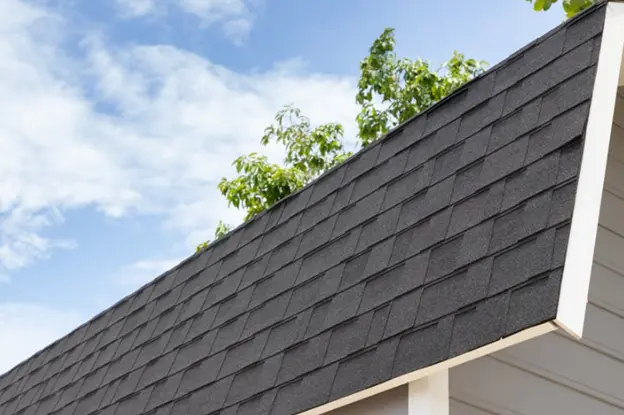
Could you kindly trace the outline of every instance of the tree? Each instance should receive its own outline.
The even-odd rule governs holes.
[[[571,17],[594,4],[596,0],[563,0],[562,5],[567,17]],[[558,3],[558,0],[525,0],[533,4],[534,10],[539,11],[546,11],[550,9],[554,3]]]
[[[223,178],[217,187],[230,205],[246,211],[245,222],[292,193],[296,191],[328,169],[348,158],[352,154],[346,151],[342,140],[344,132],[343,127],[336,123],[327,123],[312,129],[309,119],[302,114],[300,110],[289,104],[280,109],[275,117],[275,123],[266,127],[260,144],[267,146],[271,141],[284,145],[286,154],[282,165],[270,162],[266,156],[253,153],[237,158],[234,163],[238,176],[231,180]],[[220,221],[214,234],[217,239],[225,235],[232,227]],[[203,249],[210,241],[198,245],[197,250]]]
[[[486,66],[485,62],[465,58],[463,54],[454,52],[452,57],[436,71],[432,71],[430,63],[421,59],[413,60],[405,58],[398,59],[395,52],[395,38],[393,29],[387,28],[370,48],[370,53],[360,64],[361,76],[358,83],[357,104],[362,107],[357,119],[360,143],[364,146],[384,135],[393,127],[421,112],[446,96],[482,72]],[[380,100],[384,109],[378,108],[375,103]]]
[[[434,71],[429,63],[421,59],[413,60],[396,57],[394,29],[388,28],[373,43],[369,50],[369,54],[360,64],[361,73],[356,100],[361,109],[356,119],[359,131],[356,140],[359,146],[365,146],[381,137],[392,128],[429,107],[484,71],[487,63],[465,58],[462,54],[454,52],[450,60]],[[345,149],[343,141],[344,129],[339,123],[329,123],[313,128],[308,118],[304,116],[298,108],[288,105],[279,110],[272,124],[265,129],[261,144],[266,145],[271,142],[283,144],[286,155],[282,165],[270,162],[266,156],[254,153],[237,158],[233,163],[238,176],[232,179],[223,178],[218,186],[220,192],[228,200],[228,204],[246,212],[244,220],[248,220],[302,187],[331,167],[342,162],[352,154]],[[232,228],[220,221],[215,232],[215,238],[220,238]],[[198,251],[207,245],[209,241],[197,246]]]

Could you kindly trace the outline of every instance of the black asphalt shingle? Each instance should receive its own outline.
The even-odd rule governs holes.
[[[193,256],[0,378],[0,414],[135,415],[194,414],[198,415],[295,414],[474,349],[518,331],[554,318],[573,208],[605,9],[603,3],[568,21],[318,179],[306,187]]]

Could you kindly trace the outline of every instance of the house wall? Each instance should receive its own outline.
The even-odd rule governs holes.
[[[408,387],[406,385],[392,389],[388,391],[354,403],[330,412],[329,415],[408,415]]]
[[[624,94],[620,92],[615,115],[598,231],[583,340],[579,342],[562,332],[554,332],[454,368],[450,373],[451,415],[532,414],[624,414]]]

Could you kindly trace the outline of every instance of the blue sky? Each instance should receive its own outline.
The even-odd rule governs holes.
[[[293,101],[316,123],[338,121],[345,125],[348,137],[354,135],[354,98],[359,62],[374,39],[388,26],[395,27],[399,55],[442,63],[455,49],[493,65],[563,20],[560,10],[538,14],[523,0],[485,1],[339,0],[4,0],[0,2],[0,93],[6,102],[0,116],[0,225],[0,338],[14,340],[0,344],[0,372],[8,368],[184,258],[202,238],[211,235],[218,218],[236,224],[242,215],[228,207],[215,189],[220,177],[232,174],[231,161],[242,154],[259,149],[260,134],[280,106]],[[268,148],[270,156],[279,157],[279,149]]]

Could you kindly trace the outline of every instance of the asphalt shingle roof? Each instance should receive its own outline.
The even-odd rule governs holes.
[[[414,118],[303,189],[162,276],[0,377],[0,415],[120,415],[295,414],[476,348],[555,317],[585,129],[605,14],[604,3],[556,28],[421,115]]]

